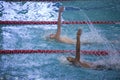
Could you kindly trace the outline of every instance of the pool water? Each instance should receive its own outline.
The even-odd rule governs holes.
[[[71,53],[67,53],[65,54],[24,54],[4,55],[0,55],[0,80],[120,80],[120,58],[119,60],[120,55],[119,54],[115,55],[111,53],[112,55],[104,57],[102,56],[83,55],[81,56],[82,60],[93,61],[101,60],[104,64],[109,64],[109,66],[112,66],[113,70],[105,70],[107,69],[100,70],[96,70],[83,68],[74,66],[69,64],[66,59],[67,56],[73,56],[75,55]],[[56,21],[58,16],[58,7],[62,5],[65,6],[65,10],[62,15],[62,20],[67,21],[82,21],[84,20],[95,21],[99,20],[104,21],[112,20],[110,21],[119,21],[120,17],[120,4],[119,6],[120,1],[114,1],[110,0],[112,1],[74,1],[52,2],[10,2],[0,1],[0,20],[15,20],[36,21]],[[41,49],[59,50],[57,49],[64,50],[75,50],[75,45],[66,44],[52,40],[47,40],[45,37],[51,33],[55,33],[58,26],[54,25],[0,25],[0,49],[12,49],[10,50],[19,49]],[[83,33],[81,37],[81,41],[85,41],[90,43],[89,44],[81,45],[81,49],[84,50],[108,50],[115,51],[119,50],[120,44],[120,36],[119,38],[120,30],[120,24],[86,24],[82,25],[74,24],[65,24],[61,27],[62,31],[61,35],[71,37],[69,38],[76,39],[76,33],[79,28],[83,29]]]

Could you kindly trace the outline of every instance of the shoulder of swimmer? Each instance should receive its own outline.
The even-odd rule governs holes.
[[[84,62],[80,61],[80,65],[81,67],[90,68],[92,67],[92,63],[86,62]]]
[[[67,37],[60,37],[59,40],[62,41],[73,42],[71,43],[76,42],[72,39]]]

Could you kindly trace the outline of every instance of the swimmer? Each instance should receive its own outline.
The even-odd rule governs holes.
[[[64,7],[63,6],[59,8],[58,20],[57,27],[57,32],[55,34],[51,34],[46,38],[50,39],[54,39],[60,42],[66,43],[69,44],[76,44],[76,40],[71,39],[67,37],[64,37],[60,36],[61,32],[61,14],[64,10]],[[81,44],[91,44],[91,42],[83,41],[82,40]]]
[[[60,42],[61,42],[69,44],[75,44],[77,42],[71,39],[66,37],[62,37],[60,36],[61,32],[61,13],[64,11],[64,7],[60,7],[59,10],[58,19],[57,28],[57,32],[54,34],[50,34],[49,37],[50,39],[54,39]]]
[[[76,48],[76,54],[75,58],[71,57],[67,57],[67,60],[71,63],[77,66],[83,67],[86,68],[90,68],[97,69],[100,68],[98,69],[104,68],[106,67],[102,65],[98,65],[93,63],[82,61],[80,59],[80,38],[82,31],[80,28],[77,33],[77,37]]]

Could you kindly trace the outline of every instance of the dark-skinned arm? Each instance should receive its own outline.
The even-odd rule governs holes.
[[[76,52],[75,61],[79,62],[80,60],[80,40],[81,32],[82,32],[80,28],[77,33],[77,37],[75,38],[77,38],[76,45]]]

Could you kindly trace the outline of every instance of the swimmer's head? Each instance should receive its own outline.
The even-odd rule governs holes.
[[[50,34],[49,37],[50,39],[54,39],[55,38],[55,34]]]
[[[70,62],[74,62],[75,60],[75,59],[71,57],[67,57],[67,60]]]

